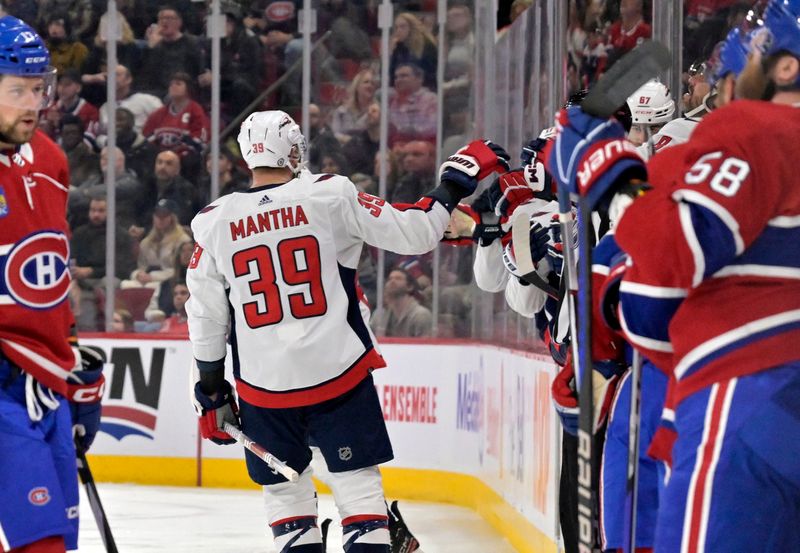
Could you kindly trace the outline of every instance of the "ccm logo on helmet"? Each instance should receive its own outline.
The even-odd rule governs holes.
[[[635,146],[631,142],[621,139],[616,139],[607,142],[600,147],[598,147],[587,157],[583,161],[577,173],[578,182],[581,188],[586,188],[594,179],[599,174],[609,165],[621,158],[635,157],[640,158]]]
[[[45,309],[57,305],[67,297],[70,284],[70,276],[68,268],[69,250],[68,240],[63,233],[55,231],[44,231],[30,235],[22,240],[10,251],[6,260],[3,275],[8,292],[14,300],[23,305],[35,309]]]

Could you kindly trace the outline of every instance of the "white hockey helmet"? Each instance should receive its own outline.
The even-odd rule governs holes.
[[[662,125],[671,120],[675,111],[675,104],[667,87],[658,80],[654,79],[646,83],[626,100],[631,112],[633,124],[652,125]]]
[[[242,122],[237,140],[244,160],[250,169],[261,167],[281,168],[288,167],[294,175],[298,174],[303,167],[306,153],[306,142],[298,125],[287,113],[278,110],[255,112],[250,115]]]

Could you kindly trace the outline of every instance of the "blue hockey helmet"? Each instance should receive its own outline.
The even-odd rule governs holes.
[[[720,42],[715,52],[710,82],[712,86],[717,82],[725,77],[729,74],[736,76],[740,74],[746,65],[749,52],[749,46],[751,39],[751,35],[746,35],[739,29],[737,28],[730,31],[724,41]]]
[[[50,54],[43,40],[34,29],[21,20],[12,16],[7,15],[0,18],[0,75],[7,75],[28,78],[43,78],[42,86],[36,86],[30,98],[15,98],[5,94],[0,94],[0,103],[17,107],[35,107],[35,109],[42,109],[48,106],[54,98],[56,70],[50,65]]]
[[[764,15],[763,36],[757,36],[756,43],[764,56],[771,56],[781,52],[787,52],[800,58],[800,0],[771,0],[767,6]]]

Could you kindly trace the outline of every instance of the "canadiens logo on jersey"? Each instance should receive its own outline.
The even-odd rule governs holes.
[[[0,218],[7,216],[9,212],[8,202],[5,195],[5,192],[2,186],[0,186]]]
[[[0,303],[3,295],[9,296],[17,303],[33,309],[48,309],[60,303],[67,297],[70,284],[69,264],[69,244],[67,238],[62,232],[46,230],[29,235],[15,244],[0,245],[0,267],[3,279],[0,283]]]

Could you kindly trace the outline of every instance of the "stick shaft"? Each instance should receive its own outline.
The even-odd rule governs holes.
[[[89,503],[100,533],[105,548],[108,553],[118,553],[115,541],[103,507],[90,469],[85,454],[81,448],[76,447],[77,463],[79,476],[85,487]]]
[[[640,436],[642,361],[641,353],[634,350],[630,376],[631,394],[629,425],[629,443],[626,492],[627,496],[629,533],[626,537],[628,545],[627,551],[635,551],[637,516],[638,489],[639,445]]]
[[[291,482],[296,482],[299,478],[298,473],[293,469],[277,458],[260,445],[251,439],[239,429],[230,423],[226,421],[223,425],[223,430],[227,433],[248,450],[264,461],[268,466],[282,475]]]

